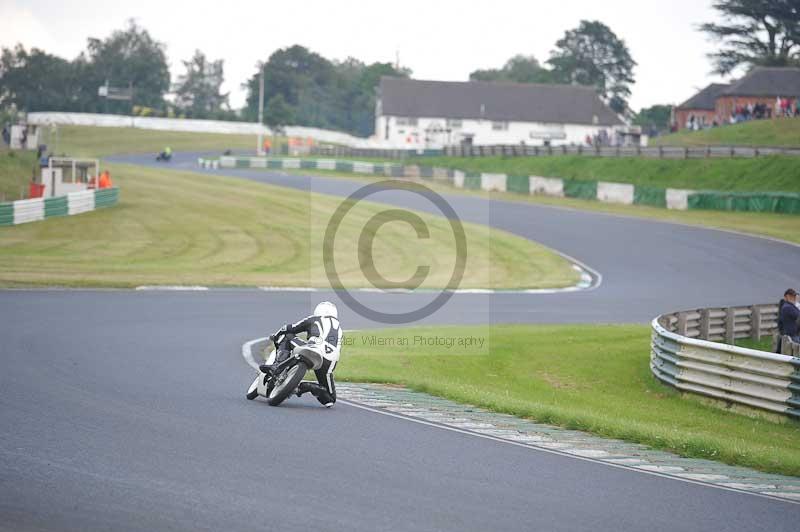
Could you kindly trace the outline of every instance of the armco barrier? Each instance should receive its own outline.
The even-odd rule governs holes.
[[[75,192],[62,196],[51,198],[36,198],[0,204],[0,226],[16,225],[54,217],[78,214],[117,204],[119,193],[119,188],[113,188]]]
[[[199,159],[198,164],[204,168],[320,169],[397,177],[417,178],[446,181],[458,188],[575,198],[630,205],[637,204],[679,210],[727,210],[751,212],[770,212],[790,214],[800,214],[800,194],[783,193],[699,191],[678,189],[666,189],[643,185],[576,179],[568,179],[534,176],[513,176],[500,173],[487,173],[465,172],[449,168],[432,167],[415,164],[401,165],[390,163],[378,163],[324,159],[320,160],[308,159],[222,156],[217,160]]]
[[[729,345],[737,338],[758,337],[772,333],[777,329],[777,305],[768,304],[745,307],[715,308],[665,314],[652,321],[651,359],[650,368],[659,380],[682,391],[772,412],[800,420],[800,358]],[[728,344],[718,343],[710,340],[726,340]]]

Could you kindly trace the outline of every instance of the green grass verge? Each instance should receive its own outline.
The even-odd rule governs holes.
[[[800,118],[793,118],[789,119],[761,120],[730,125],[699,131],[682,131],[653,139],[655,145],[672,146],[713,146],[717,145],[730,146],[769,146],[800,147]]]
[[[522,157],[497,157],[469,158],[451,157],[429,157],[419,159],[418,164],[424,165],[450,167],[473,172],[493,172],[511,175],[533,175],[571,179],[608,181],[665,188],[678,188],[702,190],[800,192],[800,157],[776,156],[755,158],[670,160],[629,157],[624,158],[576,156]]]
[[[0,149],[0,203],[10,201],[14,201],[27,197],[29,187],[34,169],[38,173],[38,168],[36,158],[34,152],[11,151]]]
[[[735,341],[735,345],[746,348],[759,350],[767,352],[772,352],[772,336],[766,336],[756,340],[747,338],[743,339],[739,339]]]
[[[245,149],[255,151],[257,142],[257,135],[220,134],[148,130],[132,128],[81,126],[59,126],[57,135],[49,128],[44,128],[44,142],[53,153],[77,157],[99,157],[116,154],[151,153],[155,154],[168,145],[175,151],[215,151],[222,152],[227,149]]]
[[[121,189],[119,205],[109,209],[0,229],[0,285],[133,286],[145,284],[191,284],[220,285],[329,286],[321,258],[324,228],[341,199],[231,178],[122,165],[110,165],[115,184]],[[567,261],[548,249],[517,236],[478,225],[464,224],[468,248],[466,270],[461,287],[520,288],[572,286],[578,277]],[[445,287],[454,268],[455,244],[449,223],[441,217],[419,214],[430,230],[430,238],[419,238],[410,224],[390,221],[376,232],[373,255],[377,271],[389,280],[410,280],[418,265],[430,265],[430,273],[420,288]],[[335,239],[334,256],[342,281],[347,287],[372,286],[359,267],[357,239],[368,219],[385,209],[373,203],[361,202],[347,215]]]
[[[525,326],[432,327],[350,333],[347,337],[341,365],[337,367],[337,377],[344,380],[401,384],[417,390],[501,412],[533,418],[538,421],[641,443],[691,457],[706,458],[783,474],[800,475],[800,423],[789,421],[781,423],[768,416],[747,416],[720,408],[700,398],[682,395],[657,381],[649,370],[649,327],[636,325],[593,325]],[[467,347],[432,346],[415,343],[415,338],[483,338],[486,344]],[[372,343],[376,338],[383,338],[387,345]]]

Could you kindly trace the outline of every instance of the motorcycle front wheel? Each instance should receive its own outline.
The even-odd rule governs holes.
[[[274,385],[267,399],[268,403],[272,406],[276,406],[282,403],[297,387],[307,372],[308,368],[304,362],[300,361],[298,363],[285,370],[282,374],[278,376]]]
[[[251,385],[247,392],[246,397],[249,401],[255,399],[258,395],[258,387],[260,379],[265,378],[260,372],[256,378]]]

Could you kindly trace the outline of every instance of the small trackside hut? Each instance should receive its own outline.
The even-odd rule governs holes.
[[[49,157],[41,163],[39,176],[35,177],[31,185],[30,197],[53,197],[62,196],[72,192],[77,192],[97,188],[98,179],[100,175],[99,168],[99,159],[83,159],[59,157]]]

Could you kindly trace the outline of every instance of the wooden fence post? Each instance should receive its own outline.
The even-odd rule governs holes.
[[[677,328],[676,333],[682,336],[686,336],[687,328],[687,316],[686,312],[679,312],[677,315]]]
[[[725,337],[725,343],[734,344],[735,338],[735,313],[734,308],[730,307],[726,308],[725,325],[725,329],[724,333]]]
[[[700,310],[700,319],[699,326],[700,332],[699,337],[704,340],[709,340],[710,330],[710,309],[705,308]]]
[[[755,305],[750,307],[751,315],[751,340],[757,341],[761,338],[762,334],[761,327],[761,308]]]

